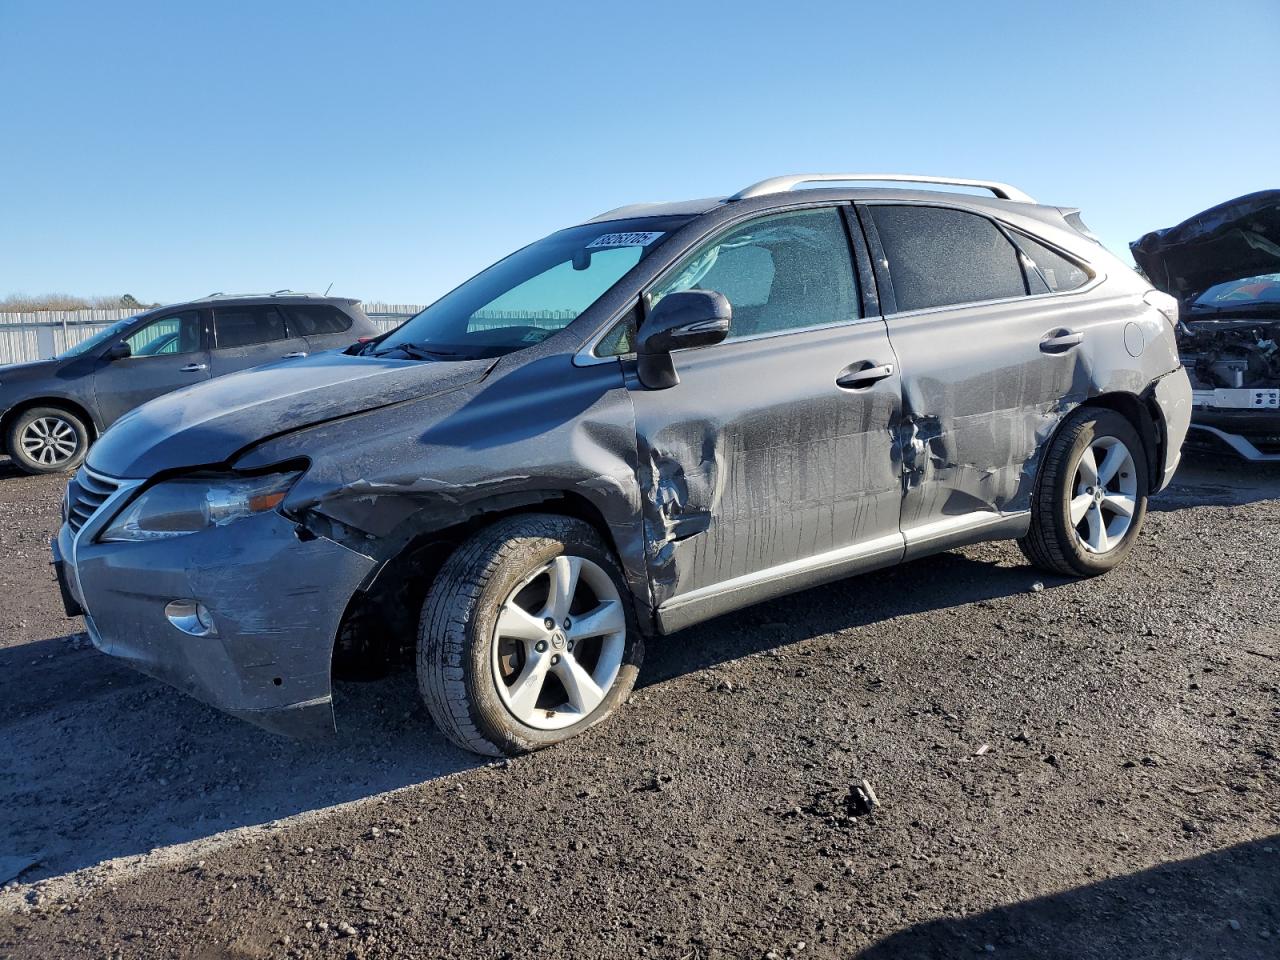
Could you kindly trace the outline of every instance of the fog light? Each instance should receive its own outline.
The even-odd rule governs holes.
[[[217,630],[209,610],[203,604],[191,599],[173,600],[166,605],[165,612],[167,618],[177,629],[191,636],[204,637],[217,635]]]

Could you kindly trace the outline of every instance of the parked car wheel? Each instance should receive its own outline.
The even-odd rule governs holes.
[[[1083,407],[1068,417],[1049,446],[1035,491],[1030,532],[1018,542],[1025,555],[1037,566],[1068,576],[1092,576],[1104,573],[1118,565],[1132,549],[1145,517],[1149,487],[1147,461],[1141,437],[1126,418],[1113,410]]]
[[[619,564],[595,530],[580,519],[548,515],[526,515],[502,519],[462,544],[443,565],[424,602],[417,649],[417,668],[420,691],[438,727],[455,743],[474,752],[498,756],[518,754],[560,742],[605,719],[630,695],[644,653]]]
[[[79,466],[86,456],[90,442],[89,429],[78,416],[64,409],[55,407],[37,407],[26,411],[15,419],[6,438],[7,448],[14,463],[29,474],[53,474],[71,470]]]

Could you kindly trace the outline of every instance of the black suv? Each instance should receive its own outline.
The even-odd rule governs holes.
[[[0,366],[0,440],[16,465],[33,474],[61,472],[79,466],[94,439],[121,416],[150,399],[213,378],[282,359],[299,358],[315,352],[345,347],[362,338],[376,337],[378,331],[362,311],[357,300],[294,294],[255,296],[213,295],[204,299],[161,307],[120,321],[50,360]]]
[[[861,179],[849,174],[774,178],[727,198],[619,209],[541,239],[487,269],[375,343],[254,371],[151,403],[107,432],[67,489],[66,520],[53,547],[69,612],[81,612],[95,646],[247,720],[294,735],[332,729],[332,668],[371,666],[397,650],[414,653],[422,695],[440,729],[462,746],[496,755],[552,744],[598,722],[629,696],[647,639],[781,594],[983,539],[1018,538],[1035,564],[1068,575],[1098,575],[1122,561],[1140,532],[1148,495],[1170,482],[1188,425],[1191,393],[1174,345],[1175,304],[1088,237],[1074,212],[1038,205],[1006,184],[981,183],[996,199],[920,190],[845,187],[793,190],[800,182]]]

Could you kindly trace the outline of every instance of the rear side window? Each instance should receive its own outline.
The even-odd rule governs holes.
[[[1027,295],[1027,288],[1017,250],[992,221],[978,215],[945,207],[875,205],[869,207],[886,257],[898,311],[906,311]]]
[[[350,328],[352,321],[348,315],[332,305],[318,304],[306,304],[302,305],[281,305],[280,309],[285,313],[291,335],[316,336],[342,333]]]
[[[1091,275],[1079,265],[1021,232],[1011,230],[1016,242],[1044,279],[1050,290],[1054,292],[1075,290],[1089,282]]]
[[[284,319],[275,307],[269,305],[216,308],[214,314],[217,348],[222,349],[241,347],[285,339],[286,335]]]
[[[766,216],[734,228],[699,249],[649,294],[650,308],[668,293],[692,289],[713,290],[726,296],[733,309],[730,339],[852,321],[860,317],[860,305],[849,245],[839,209],[819,208]]]

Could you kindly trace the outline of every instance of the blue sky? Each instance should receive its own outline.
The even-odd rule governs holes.
[[[0,118],[0,293],[132,294],[168,302],[219,290],[324,289],[369,300],[426,303],[514,247],[623,202],[722,195],[768,175],[809,170],[892,170],[1008,180],[1045,202],[1076,206],[1112,249],[1224,199],[1280,184],[1280,132],[1274,99],[1280,86],[1280,5],[1277,0],[1143,3],[693,3],[203,3],[67,3],[56,0],[0,0]]]

